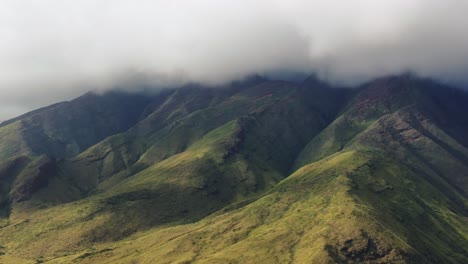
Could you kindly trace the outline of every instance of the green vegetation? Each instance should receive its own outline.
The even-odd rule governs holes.
[[[463,263],[468,261],[468,145],[463,137],[468,131],[468,95],[413,76],[397,76],[379,79],[354,90],[333,89],[312,77],[300,85],[254,78],[216,90],[193,85],[152,95],[105,94],[100,96],[89,94],[75,100],[35,111],[0,126],[0,223],[0,263]]]

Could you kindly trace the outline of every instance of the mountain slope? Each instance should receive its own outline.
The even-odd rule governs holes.
[[[468,94],[426,79],[404,75],[378,79],[355,89],[334,88],[312,77],[300,84],[255,78],[214,89],[193,85],[152,95],[134,96],[141,105],[115,120],[124,120],[128,127],[110,130],[102,140],[94,137],[92,145],[68,156],[54,149],[49,141],[39,141],[48,147],[34,148],[17,133],[37,112],[13,120],[0,127],[0,152],[14,152],[18,155],[0,162],[1,204],[0,243],[6,259],[47,261],[51,263],[264,263],[464,263],[468,257],[467,229],[468,149],[464,135],[468,132]],[[102,98],[118,116],[129,105],[119,105],[119,100]],[[75,135],[67,135],[63,140],[77,143]],[[62,114],[50,114],[50,120],[67,114],[65,108]],[[62,127],[62,123],[54,122],[51,131]],[[50,123],[40,121],[40,126]]]
[[[55,158],[69,158],[74,156],[103,139],[113,134],[124,131],[133,125],[142,112],[149,100],[146,96],[123,93],[109,93],[104,96],[89,93],[72,101],[57,104],[25,115],[2,124],[2,130],[14,130],[20,134],[12,135],[4,134],[1,139],[3,144],[14,141],[9,137],[21,137],[16,141],[27,146],[29,151],[6,152],[9,146],[2,147],[0,153],[1,158],[27,154],[39,155],[46,154]]]
[[[375,263],[461,263],[466,256],[466,220],[447,211],[448,200],[410,169],[393,160],[372,153],[348,151],[301,168],[263,197],[244,207],[240,205],[225,210],[198,223],[154,230],[129,241],[105,246],[94,253],[73,255],[56,261],[81,260],[85,263],[111,263],[118,261],[124,263],[135,258],[145,263],[192,263],[228,263],[234,261],[253,263],[263,262],[274,263],[295,262],[332,263],[369,261]],[[447,220],[458,229],[452,230],[446,226]],[[410,185],[404,181],[415,181]],[[448,232],[442,237],[441,232]]]

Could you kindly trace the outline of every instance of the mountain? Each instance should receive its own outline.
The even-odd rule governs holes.
[[[406,74],[380,78],[354,88],[333,87],[312,76],[301,83],[269,80],[255,77],[218,87],[206,87],[196,84],[144,94],[117,92],[101,94],[88,93],[74,100],[46,107],[0,124],[0,262],[11,263],[432,263],[468,263],[468,127],[468,93],[431,80]]]

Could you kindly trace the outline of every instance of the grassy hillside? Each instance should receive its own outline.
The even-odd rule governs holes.
[[[277,263],[293,262],[334,263],[346,262],[401,263],[462,263],[466,256],[466,220],[447,209],[450,204],[448,199],[407,167],[378,153],[348,151],[303,167],[284,180],[264,196],[247,205],[243,203],[234,204],[203,220],[193,224],[156,228],[120,242],[104,244],[100,247],[77,254],[52,260],[51,263],[66,263],[72,261],[81,261],[85,263],[177,263],[224,263],[237,262],[256,263],[260,262]],[[448,222],[453,229],[448,228]]]
[[[87,95],[67,104],[60,104],[34,112],[5,123],[0,128],[0,153],[7,153],[0,163],[0,262],[97,263],[460,263],[468,261],[468,201],[468,149],[464,136],[468,131],[467,94],[432,81],[405,75],[378,79],[355,89],[334,88],[312,77],[300,84],[254,78],[216,88],[206,88],[196,85],[161,92],[155,95],[136,95],[124,103],[127,94]]]

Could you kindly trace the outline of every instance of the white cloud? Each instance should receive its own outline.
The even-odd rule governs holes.
[[[463,83],[468,83],[468,19],[465,14],[468,9],[468,2],[463,0],[352,0],[348,1],[334,0],[322,1],[288,0],[229,1],[133,0],[0,0],[0,105],[11,105],[11,107],[0,107],[0,119],[59,100],[74,97],[88,89],[105,89],[117,84],[130,73],[137,73],[169,83],[184,80],[214,83],[243,77],[248,74],[283,71],[316,71],[333,82],[355,83],[377,76],[411,70],[421,74]]]

